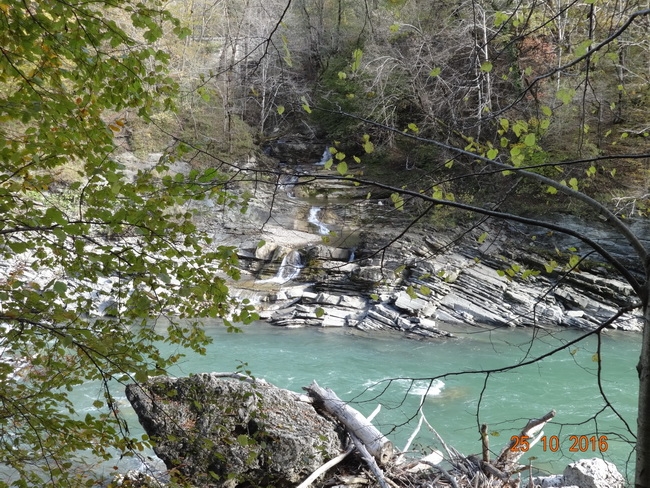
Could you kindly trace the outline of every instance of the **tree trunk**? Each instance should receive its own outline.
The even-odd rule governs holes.
[[[637,367],[639,376],[639,385],[638,408],[636,454],[635,483],[635,488],[650,488],[650,307],[648,303],[648,295],[650,295],[650,278],[645,285],[644,308],[644,317],[645,321],[644,326],[641,352],[639,362]]]
[[[359,412],[348,405],[338,397],[332,390],[321,387],[314,381],[310,386],[305,388],[310,396],[314,399],[316,404],[322,406],[327,412],[333,416],[344,425],[347,431],[352,433],[363,443],[370,454],[381,464],[385,464],[392,458],[394,449],[392,443]]]

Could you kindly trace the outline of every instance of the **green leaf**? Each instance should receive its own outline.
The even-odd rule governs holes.
[[[494,27],[500,27],[506,22],[510,19],[510,15],[506,12],[498,11],[496,11],[494,17]]]
[[[578,180],[574,177],[569,180],[569,185],[573,190],[578,191]]]
[[[277,108],[277,112],[280,116],[281,115],[285,112],[285,107],[282,105],[278,105]]]
[[[339,163],[336,168],[338,173],[344,176],[348,173],[348,166],[346,162],[344,161],[343,161]]]
[[[317,307],[314,312],[317,318],[321,318],[324,314],[325,313],[323,308],[319,307]]]
[[[435,67],[430,70],[429,75],[431,77],[437,77],[441,74],[441,70],[443,70],[439,67]]]
[[[488,237],[488,233],[487,232],[484,232],[478,237],[477,241],[479,244],[483,244],[487,238]]]
[[[412,123],[409,123],[408,126],[409,130],[410,130],[415,133],[418,133],[419,131],[419,130],[416,124]]]
[[[499,151],[495,148],[493,148],[487,151],[487,157],[490,159],[495,159],[498,155]]]
[[[301,97],[302,105],[303,110],[308,113],[311,113],[312,111],[306,98],[305,96]]]
[[[576,57],[581,57],[585,55],[588,51],[593,42],[591,39],[587,39],[583,41],[575,48],[574,55]]]
[[[65,295],[67,288],[68,288],[66,282],[56,281],[52,287],[53,291],[60,295]]]
[[[415,291],[412,286],[408,286],[405,291],[406,291],[407,295],[412,299],[417,299],[417,295]]]
[[[530,133],[526,135],[524,139],[524,143],[527,147],[531,147],[535,146],[536,142],[536,137],[534,133]]]
[[[396,209],[401,210],[403,210],[404,202],[404,201],[402,197],[399,193],[392,193],[391,195],[391,199]]]
[[[353,61],[352,64],[351,68],[353,72],[355,72],[360,68],[362,56],[363,56],[363,51],[360,49],[355,49],[352,54]]]
[[[552,186],[548,186],[546,192],[552,195],[553,195],[557,194],[558,190],[554,187]]]
[[[563,88],[557,91],[556,96],[563,104],[568,105],[571,101],[575,95],[575,91],[576,90]]]
[[[493,64],[489,61],[486,61],[482,63],[480,68],[481,70],[482,71],[487,73],[491,72],[493,68]]]

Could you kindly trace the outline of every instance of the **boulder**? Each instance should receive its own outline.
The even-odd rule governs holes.
[[[329,459],[339,454],[342,446],[335,424],[318,415],[312,406],[299,395],[250,378],[213,373],[195,375],[183,378],[159,377],[152,378],[142,385],[127,385],[126,393],[144,429],[155,444],[154,450],[172,472],[197,487],[269,486],[282,487],[294,486]]]
[[[623,488],[625,485],[625,480],[614,464],[599,458],[593,458],[591,459],[583,459],[570,464],[565,469],[563,473],[564,478],[563,482],[563,486],[575,485],[581,488]]]

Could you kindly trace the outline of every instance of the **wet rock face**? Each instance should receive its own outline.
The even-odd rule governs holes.
[[[141,385],[128,385],[126,392],[146,432],[156,444],[154,450],[170,470],[174,470],[194,486],[206,487],[265,486],[287,487],[294,486],[329,459],[341,452],[341,442],[334,424],[319,416],[310,404],[300,400],[297,394],[270,385],[264,382],[221,377],[215,374],[200,374],[184,378],[156,377]]]

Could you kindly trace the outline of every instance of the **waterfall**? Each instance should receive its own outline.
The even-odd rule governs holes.
[[[327,162],[328,161],[332,159],[332,155],[329,150],[329,147],[326,147],[323,153],[320,161],[315,164],[317,165],[324,166]]]
[[[284,191],[289,198],[295,198],[295,194],[294,191],[295,185],[299,180],[297,176],[293,175],[281,175],[278,181],[279,185],[278,186],[279,190]]]
[[[320,221],[318,217],[321,210],[321,207],[312,207],[309,212],[308,218],[308,222],[318,227],[319,233],[322,235],[328,235],[330,232],[329,228]]]
[[[272,278],[258,281],[258,283],[267,283],[271,282],[276,283],[285,283],[297,277],[300,273],[300,271],[304,266],[303,260],[301,255],[298,251],[292,250],[284,256],[276,275]]]

